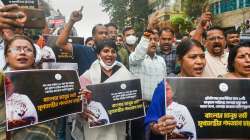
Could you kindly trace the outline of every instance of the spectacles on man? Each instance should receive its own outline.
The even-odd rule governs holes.
[[[28,47],[16,47],[14,48],[10,48],[9,47],[8,52],[17,53],[21,53],[23,51],[26,53],[33,53],[33,49]]]

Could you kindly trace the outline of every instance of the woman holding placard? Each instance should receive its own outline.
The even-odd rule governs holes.
[[[161,82],[155,90],[152,101],[151,103],[145,119],[146,131],[148,135],[148,139],[152,140],[156,139],[161,140],[165,139],[166,134],[168,138],[185,138],[195,140],[196,138],[196,132],[194,123],[190,114],[188,110],[185,106],[172,101],[172,91],[170,85],[167,83]],[[206,64],[204,48],[199,42],[195,40],[186,39],[181,42],[177,48],[178,63],[180,64],[180,73],[177,75],[180,77],[200,77],[203,71]],[[173,111],[177,111],[182,112],[181,116],[176,117]],[[167,98],[165,101],[165,93]]]

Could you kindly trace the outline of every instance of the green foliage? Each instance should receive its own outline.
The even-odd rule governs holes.
[[[192,22],[189,17],[188,17],[184,15],[174,15],[176,16],[171,16],[170,19],[170,21],[172,25],[176,30],[178,32],[182,35],[188,34],[194,27],[193,23]]]
[[[204,7],[204,5],[209,1],[207,0],[183,0],[184,11],[188,17],[189,16],[191,18],[196,18],[200,16]]]
[[[144,27],[147,20],[147,17],[149,13],[149,10],[147,0],[102,0],[102,6],[104,7],[104,11],[108,13],[111,18],[111,22],[116,23],[118,27],[121,31],[124,27],[128,26],[130,26],[134,27],[139,34],[143,32]]]

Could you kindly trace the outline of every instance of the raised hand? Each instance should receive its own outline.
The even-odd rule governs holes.
[[[77,22],[81,20],[82,19],[82,15],[83,5],[80,10],[74,11],[72,12],[70,17],[70,21],[75,22]]]

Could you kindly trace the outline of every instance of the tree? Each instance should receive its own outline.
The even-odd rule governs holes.
[[[176,16],[172,16],[170,19],[171,24],[174,28],[176,31],[177,32],[181,35],[184,35],[189,33],[194,27],[193,23],[192,22],[187,16],[183,15],[174,15]]]
[[[195,18],[199,17],[204,9],[204,5],[205,7],[208,3],[208,0],[183,0],[183,3],[184,11],[188,17],[189,16],[191,18]]]
[[[108,13],[111,18],[111,22],[115,23],[118,27],[120,29],[122,29],[127,26],[131,26],[135,28],[136,32],[140,34],[143,32],[147,19],[147,17],[150,12],[150,9],[149,11],[147,0],[102,0],[102,6],[104,7],[104,11]]]

